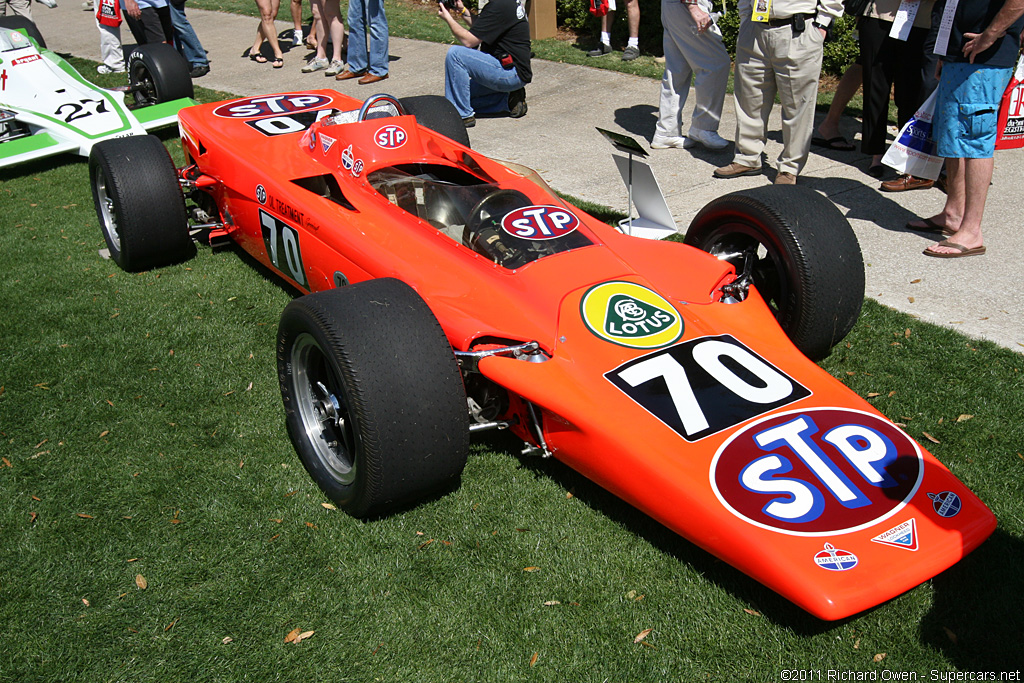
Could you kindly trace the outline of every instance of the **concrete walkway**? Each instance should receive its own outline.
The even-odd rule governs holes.
[[[830,196],[853,224],[865,256],[868,297],[926,321],[950,327],[970,336],[985,338],[1024,354],[1024,293],[1021,286],[1024,233],[1020,221],[1024,206],[1024,149],[998,153],[983,227],[988,251],[984,256],[950,260],[926,257],[920,252],[936,239],[902,229],[910,218],[937,213],[945,198],[937,189],[890,194],[876,192],[877,182],[864,173],[869,158],[859,153],[814,151],[799,183]],[[533,82],[527,89],[530,114],[521,119],[480,119],[470,133],[473,147],[487,155],[533,167],[558,191],[625,211],[628,197],[611,158],[612,149],[594,127],[606,128],[638,138],[646,148],[655,129],[659,92],[659,82],[611,71],[535,60]],[[390,42],[391,78],[372,87],[299,72],[308,51],[299,48],[286,54],[284,68],[276,70],[240,57],[253,40],[258,21],[254,18],[190,9],[188,15],[211,59],[211,73],[195,82],[205,87],[245,95],[332,87],[360,98],[383,91],[400,97],[419,94],[443,94],[444,45],[394,38]],[[727,192],[768,183],[771,175],[724,180],[712,179],[711,170],[732,160],[731,150],[654,150],[649,160],[681,231],[706,202]],[[81,10],[79,0],[62,0],[56,10],[33,4],[34,17],[51,50],[62,53],[99,60],[99,37],[91,14]],[[782,146],[777,106],[767,149],[770,169]],[[733,140],[735,120],[731,95],[727,100],[720,133]],[[847,118],[842,127],[847,139],[859,138],[859,122]],[[286,22],[278,22],[279,30],[290,28]],[[130,42],[130,33],[123,26],[122,34]]]

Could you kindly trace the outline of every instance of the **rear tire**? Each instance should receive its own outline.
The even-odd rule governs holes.
[[[284,309],[279,326],[277,350],[279,379],[289,436],[306,470],[327,496],[342,509],[356,517],[374,516],[398,506],[414,503],[458,481],[468,455],[468,411],[461,375],[450,345],[428,306],[411,287],[395,279],[379,279],[296,298]]]
[[[134,95],[136,106],[148,106],[183,98],[192,98],[194,93],[189,64],[171,45],[164,43],[150,43],[136,46],[128,56],[129,83]]]
[[[147,135],[107,140],[96,144],[91,151],[89,163],[91,184],[95,207],[112,260],[125,271],[136,272],[178,263],[192,257],[197,249],[189,234],[186,209],[174,164],[162,142],[156,137]]]
[[[685,242],[731,263],[742,273],[746,255],[754,257],[753,277],[755,286],[792,342],[811,360],[821,360],[849,333],[858,318],[864,296],[864,266],[859,244],[848,221],[830,200],[809,188],[786,186],[766,186],[732,193],[709,202],[692,221],[686,233]]]
[[[22,16],[6,16],[0,18],[0,27],[15,30],[21,30],[27,35],[35,41],[40,49],[46,48],[46,44],[39,30],[34,22]]]
[[[415,116],[419,124],[467,147],[471,146],[467,129],[454,105],[443,96],[433,95],[416,96],[401,98],[400,101],[407,113]]]

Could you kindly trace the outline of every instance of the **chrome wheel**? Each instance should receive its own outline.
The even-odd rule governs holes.
[[[96,203],[101,222],[101,227],[113,248],[117,251],[121,252],[121,241],[113,199],[108,191],[106,175],[98,172],[94,179],[94,191]]]
[[[291,358],[297,412],[305,434],[315,456],[333,479],[344,486],[355,481],[357,464],[357,439],[355,425],[346,400],[342,386],[331,367],[323,350],[310,334],[304,333],[297,338],[292,349]]]

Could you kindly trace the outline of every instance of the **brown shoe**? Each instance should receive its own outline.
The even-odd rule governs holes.
[[[335,76],[335,79],[339,81],[362,77],[367,71],[352,72],[346,68],[345,70]]]
[[[779,185],[795,185],[797,181],[796,175],[788,172],[778,172],[774,181],[774,184]]]
[[[389,74],[377,75],[369,73],[366,73],[363,77],[359,79],[358,83],[363,85],[370,84],[382,81],[388,78]]]
[[[903,174],[895,179],[889,181],[881,182],[879,190],[887,192],[897,192],[920,189],[926,189],[930,188],[934,185],[935,181],[928,179],[920,178],[907,174]]]
[[[758,175],[762,173],[762,167],[751,167],[734,162],[726,166],[714,169],[713,176],[717,178],[731,178],[752,175]]]

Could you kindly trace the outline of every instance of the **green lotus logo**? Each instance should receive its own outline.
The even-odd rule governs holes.
[[[610,342],[629,347],[647,349],[662,347],[675,342],[683,335],[683,320],[669,302],[652,290],[634,283],[619,281],[613,281],[597,285],[588,290],[581,302],[581,316],[588,329],[597,336]]]

